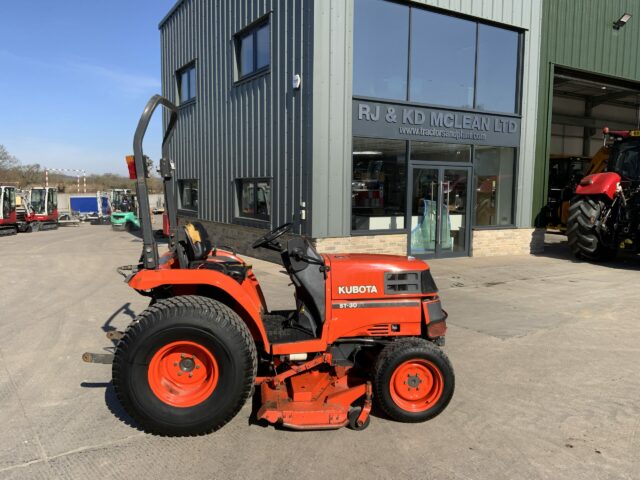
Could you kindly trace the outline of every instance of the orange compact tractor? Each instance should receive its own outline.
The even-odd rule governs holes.
[[[257,386],[262,400],[256,419],[296,429],[366,428],[372,405],[392,419],[404,422],[424,422],[445,410],[454,392],[454,370],[442,349],[447,321],[428,264],[412,257],[362,254],[319,254],[308,240],[295,236],[283,244],[281,237],[291,229],[291,224],[282,225],[256,240],[252,247],[277,250],[295,288],[296,308],[290,311],[270,311],[252,267],[228,248],[214,247],[200,223],[188,223],[177,229],[172,174],[167,145],[178,118],[177,108],[161,96],[154,96],[147,105],[136,130],[131,175],[136,178],[143,242],[140,264],[123,268],[129,286],[152,302],[123,332],[110,332],[109,337],[118,341],[114,355],[85,353],[84,361],[112,363],[113,384],[120,403],[145,431],[165,435],[193,435],[217,430],[234,417]],[[170,226],[169,250],[160,257],[152,230],[146,182],[149,167],[142,151],[142,141],[152,113],[161,104],[170,111],[159,170],[164,180],[167,214]]]

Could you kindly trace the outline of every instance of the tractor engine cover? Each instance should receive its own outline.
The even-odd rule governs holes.
[[[400,296],[421,296],[428,293],[436,294],[437,290],[428,266],[425,262],[417,258],[400,256],[367,254],[337,254],[326,256],[330,259],[332,275],[331,294],[333,300],[368,299],[377,299]]]

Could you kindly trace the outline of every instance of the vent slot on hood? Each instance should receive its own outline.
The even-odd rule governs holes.
[[[421,281],[420,272],[416,271],[409,271],[405,272],[385,272],[385,294],[404,294],[421,293]]]

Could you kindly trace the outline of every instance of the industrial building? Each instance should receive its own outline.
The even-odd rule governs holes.
[[[160,23],[163,94],[180,106],[181,121],[171,147],[176,166],[180,218],[199,218],[218,244],[233,245],[246,253],[252,240],[282,223],[294,222],[294,232],[313,238],[320,251],[362,251],[431,257],[530,253],[542,249],[542,230],[534,228],[535,217],[545,202],[549,155],[566,149],[593,150],[600,116],[620,116],[619,124],[633,124],[633,108],[631,80],[640,79],[639,62],[631,52],[637,52],[640,31],[632,23],[616,27],[612,24],[625,13],[635,14],[632,1],[448,0],[397,1],[385,0],[230,0],[224,1],[180,0]],[[611,96],[587,100],[605,76]],[[575,146],[577,136],[589,144]]]
[[[534,215],[538,214],[545,204],[548,191],[549,159],[555,157],[589,157],[595,154],[603,143],[602,128],[607,127],[613,130],[639,129],[640,125],[640,22],[640,3],[633,0],[614,0],[610,1],[588,0],[577,2],[563,0],[559,1],[543,1],[543,14],[540,71],[540,86],[533,209]]]

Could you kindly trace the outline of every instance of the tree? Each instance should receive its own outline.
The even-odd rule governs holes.
[[[18,165],[18,160],[8,152],[4,145],[0,144],[0,172],[8,170],[14,168]]]
[[[32,186],[44,183],[44,173],[41,169],[41,166],[38,164],[29,164],[21,167],[19,173],[20,185],[25,188],[28,186]]]

